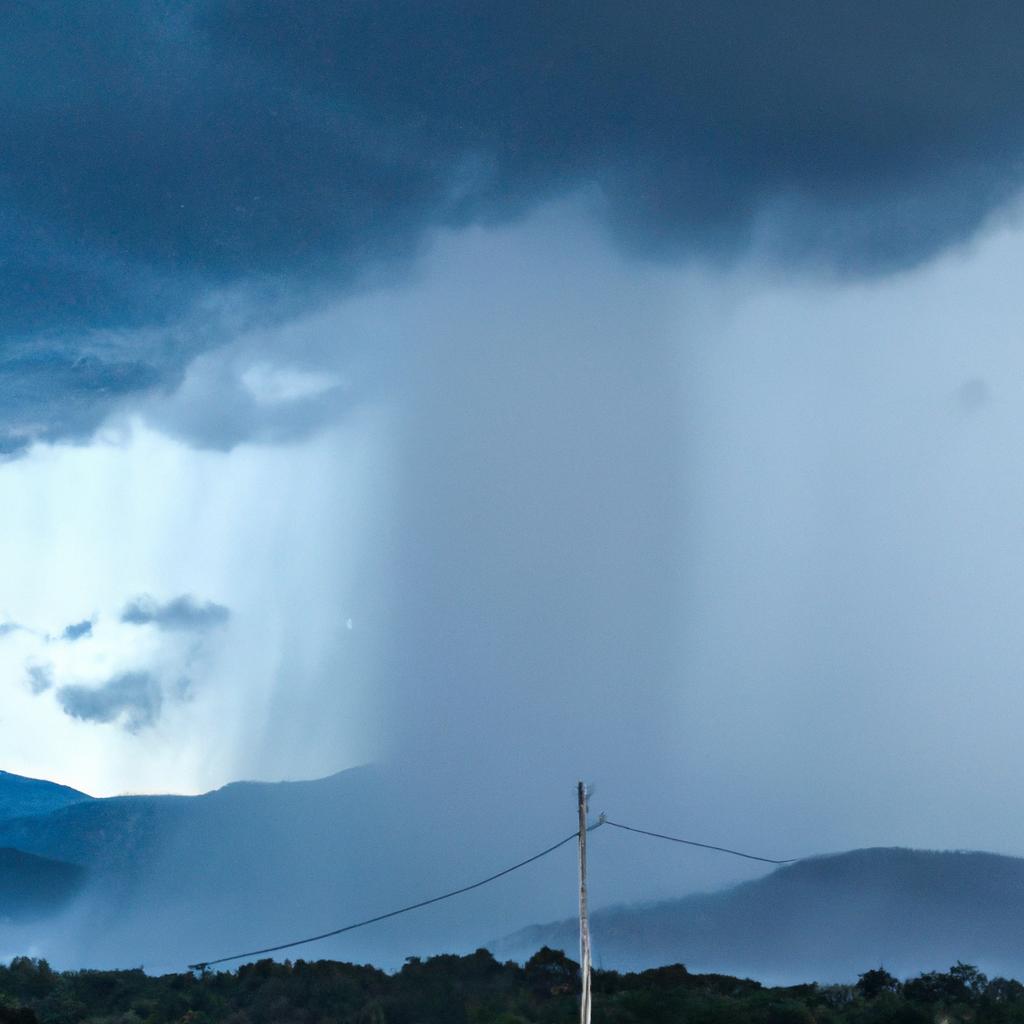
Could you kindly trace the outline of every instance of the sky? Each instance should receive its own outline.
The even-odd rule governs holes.
[[[1024,404],[1019,271],[1024,255],[1024,74],[1016,50],[1024,15],[1017,4],[744,3],[330,5],[252,0],[74,5],[23,0],[4,13],[0,197],[0,741],[4,769],[103,794],[204,791],[238,778],[312,778],[376,759],[461,769],[496,787],[588,777],[607,798],[666,829],[678,815],[713,843],[766,846],[779,857],[882,843],[1024,852],[1024,828],[1005,812],[1020,771]]]

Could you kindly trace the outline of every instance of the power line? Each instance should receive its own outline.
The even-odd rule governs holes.
[[[316,935],[276,945],[188,965],[190,970],[203,970],[214,965],[258,955],[272,953],[335,936],[445,900],[483,886],[532,863],[544,857],[570,842],[578,839],[579,835],[578,829],[546,849],[492,875],[469,885],[383,914]]]
[[[781,860],[764,857],[722,847],[666,835],[629,826],[612,821],[606,817],[602,816],[604,824],[631,832],[682,844],[729,854],[743,858],[773,864],[786,864],[795,862],[798,858],[794,858]]]
[[[315,935],[279,944],[187,965],[193,970],[204,970],[211,966],[254,956],[273,953],[332,937],[425,907],[479,888],[547,856],[568,843],[579,838],[580,833],[578,829],[549,847],[509,867],[476,882],[437,896],[357,922]],[[793,863],[795,859],[773,859],[718,846],[680,838],[633,827],[612,821],[602,814],[594,825],[587,827],[586,831],[591,831],[604,824],[630,832],[771,864],[782,864]]]

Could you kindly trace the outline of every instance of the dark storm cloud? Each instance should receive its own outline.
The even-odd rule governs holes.
[[[63,640],[73,641],[90,636],[92,632],[93,623],[91,619],[87,619],[80,622],[68,625],[63,631],[61,635]]]
[[[159,383],[162,375],[156,368],[142,361],[101,359],[65,343],[22,345],[7,342],[7,351],[0,353],[0,455],[17,451],[31,438],[85,437],[96,428],[117,398],[145,390]],[[52,297],[59,311],[60,296]]]
[[[369,263],[408,256],[427,226],[512,217],[542,199],[582,187],[598,188],[619,239],[645,253],[726,255],[745,246],[760,215],[781,255],[869,271],[910,264],[971,233],[987,213],[1014,194],[1021,179],[1024,72],[1016,44],[1024,30],[1024,7],[1000,0],[975,5],[926,2],[773,3],[587,2],[321,4],[291,0],[203,0],[177,5],[110,0],[88,5],[41,0],[8,6],[1,43],[0,330],[9,340],[0,367],[1,444],[14,451],[30,438],[86,435],[120,397],[175,380],[201,340],[154,340],[198,298],[242,282],[299,301],[325,282],[337,287]],[[94,332],[144,328],[154,333],[93,352]]]
[[[100,686],[68,685],[60,687],[56,693],[57,699],[64,712],[73,718],[100,723],[108,723],[120,719],[128,731],[133,732],[155,723],[161,712],[163,700],[160,685],[149,672],[129,672],[114,677]]]
[[[164,631],[202,631],[225,623],[231,615],[228,607],[212,602],[199,603],[190,595],[182,595],[162,604],[146,594],[129,602],[122,611],[121,622],[136,625],[152,624]]]

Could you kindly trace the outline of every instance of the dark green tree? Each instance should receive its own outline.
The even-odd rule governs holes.
[[[900,981],[892,975],[881,966],[879,968],[870,970],[860,974],[856,986],[859,993],[866,999],[873,999],[885,992],[898,992],[900,988]]]

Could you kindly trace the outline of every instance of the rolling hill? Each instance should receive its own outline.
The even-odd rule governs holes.
[[[903,977],[927,968],[944,969],[959,959],[982,965],[988,972],[1024,976],[1024,859],[977,852],[937,852],[890,848],[876,848],[805,859],[728,890],[645,905],[606,908],[591,915],[595,962],[610,968],[633,970],[680,961],[696,971],[724,971],[777,980],[848,980],[878,964]],[[525,957],[544,944],[573,951],[578,945],[577,921],[569,920],[528,928],[493,944],[498,956]]]

